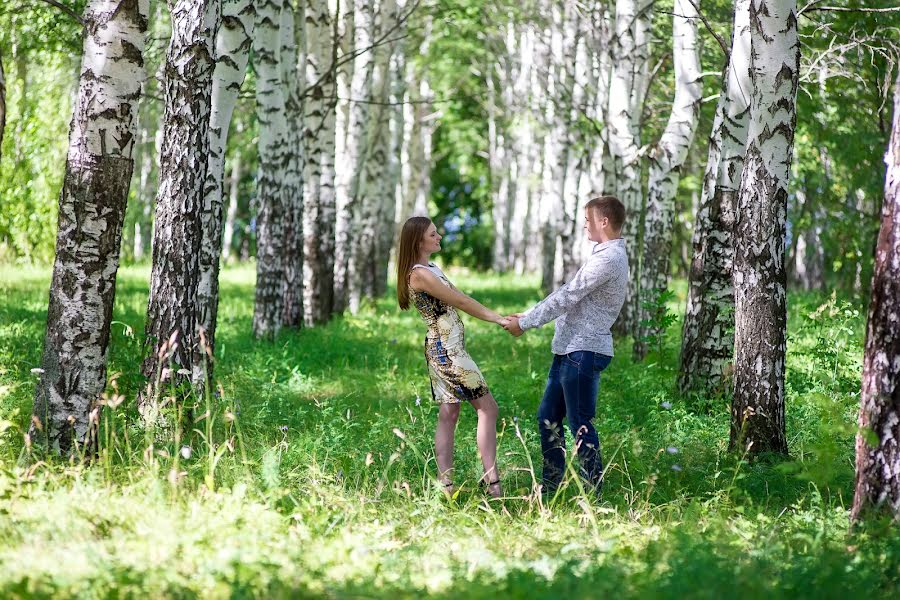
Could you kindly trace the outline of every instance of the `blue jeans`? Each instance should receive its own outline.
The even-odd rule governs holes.
[[[543,488],[545,492],[554,492],[559,485],[565,472],[566,458],[566,444],[562,422],[567,416],[569,428],[575,440],[575,445],[581,466],[580,473],[589,486],[599,493],[602,485],[603,464],[598,436],[592,421],[595,416],[600,374],[611,362],[612,357],[588,351],[579,351],[564,355],[555,355],[550,370],[544,395],[537,414],[543,457]]]

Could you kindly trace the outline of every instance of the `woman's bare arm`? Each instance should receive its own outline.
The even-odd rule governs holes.
[[[410,276],[410,285],[413,289],[425,292],[442,301],[479,319],[489,322],[505,325],[506,319],[494,311],[487,308],[472,298],[444,284],[432,273],[424,269],[414,269]]]

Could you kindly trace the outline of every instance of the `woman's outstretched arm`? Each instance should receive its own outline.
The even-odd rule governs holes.
[[[507,323],[506,319],[496,312],[485,307],[477,301],[467,295],[449,287],[443,283],[432,273],[424,269],[414,269],[410,276],[410,285],[413,289],[425,292],[440,300],[477,318],[485,321],[503,325]]]

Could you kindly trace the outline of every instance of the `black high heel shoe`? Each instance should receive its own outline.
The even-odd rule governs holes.
[[[488,494],[495,498],[498,498],[502,496],[502,490],[499,490],[499,495],[495,496],[491,493],[490,488],[495,485],[500,485],[501,481],[499,478],[491,482],[487,482],[482,478],[479,483],[483,491]]]

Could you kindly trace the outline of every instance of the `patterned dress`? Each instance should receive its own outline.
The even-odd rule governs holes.
[[[478,367],[466,351],[464,336],[464,326],[455,308],[425,292],[410,289],[410,298],[428,327],[425,342],[425,355],[431,381],[433,399],[438,403],[457,403],[474,400],[489,393],[487,385]],[[436,276],[444,284],[452,289],[456,289],[438,267],[431,263],[427,265],[415,264],[412,269],[421,268],[426,269]]]

